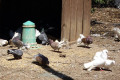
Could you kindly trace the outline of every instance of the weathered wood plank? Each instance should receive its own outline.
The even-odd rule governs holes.
[[[82,25],[83,27],[83,1],[85,0],[78,0],[77,5],[77,15],[76,13],[77,18],[77,22],[76,35],[76,40],[79,36],[79,34],[81,34],[83,29]]]
[[[77,2],[79,1],[75,0],[71,0],[70,4],[72,5],[70,7],[71,11],[70,24],[71,25],[70,28],[70,41],[72,41],[76,40],[76,30],[77,24],[76,23],[76,19],[77,15],[76,17],[77,7]]]
[[[91,0],[84,0],[84,9],[83,7],[84,11],[83,24],[83,34],[86,36],[90,34],[90,18],[91,4]]]
[[[91,4],[91,0],[62,0],[62,18],[61,33],[61,39],[65,38],[69,40],[70,41],[76,41],[79,36],[80,33],[82,33],[86,36],[90,34],[90,16]]]
[[[70,0],[62,0],[62,20],[61,18],[62,22],[61,25],[62,23],[61,28],[61,39],[65,38],[69,40],[70,38],[69,39],[70,31]]]

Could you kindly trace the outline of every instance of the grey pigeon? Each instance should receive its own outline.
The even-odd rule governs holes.
[[[40,65],[48,65],[49,63],[48,58],[43,55],[39,53],[40,54],[35,55],[34,57],[37,62],[39,62]]]
[[[42,45],[45,45],[49,43],[48,38],[44,30],[44,28],[43,28],[40,35],[38,37],[39,40],[42,41]]]
[[[18,39],[20,38],[18,37],[14,37],[12,40],[13,44],[17,47],[18,47],[18,49],[22,48],[24,45],[22,41]]]
[[[15,59],[22,59],[23,51],[18,49],[10,49],[6,52],[9,54],[12,54],[13,55]]]

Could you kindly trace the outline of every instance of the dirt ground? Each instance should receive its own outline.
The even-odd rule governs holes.
[[[7,55],[7,50],[13,48],[9,48],[9,44],[8,46],[0,47],[0,80],[119,80],[120,78],[120,42],[118,42],[114,41],[114,38],[110,36],[106,36],[108,37],[92,37],[94,42],[90,46],[90,48],[79,47],[78,48],[76,44],[74,44],[70,46],[72,48],[68,49],[60,49],[61,53],[57,52],[54,52],[52,48],[48,45],[49,46],[43,46],[39,44],[40,48],[39,49],[35,49],[25,50],[23,55],[22,59],[18,60],[14,60],[12,55]],[[108,54],[109,59],[112,59],[116,61],[115,66],[111,67],[110,70],[112,71],[97,71],[93,70],[90,72],[83,70],[83,64],[91,61],[94,55],[97,51],[100,51],[104,49],[108,49],[109,53]],[[41,66],[34,62],[33,56],[39,53],[40,53],[44,55],[48,58],[50,62],[49,66],[45,67]],[[96,26],[92,26],[91,32],[96,28],[97,30],[97,27]],[[62,57],[58,56],[61,54],[65,54],[66,56],[67,57]],[[93,15],[92,14],[92,18],[96,18],[93,16],[98,14],[97,13]],[[99,26],[98,24],[97,26]]]
[[[0,52],[1,50],[0,57],[0,79],[3,80],[70,80],[74,79],[75,80],[96,80],[119,80],[120,76],[120,63],[119,65],[120,60],[119,56],[120,56],[119,52],[120,50],[120,42],[115,42],[113,38],[107,38],[103,39],[99,37],[93,37],[94,43],[89,46],[92,48],[77,47],[77,45],[75,44],[71,46],[71,49],[60,49],[61,53],[55,52],[53,52],[52,48],[49,46],[42,46],[41,44],[39,49],[32,49],[24,51],[24,54],[22,59],[18,60],[13,60],[13,56],[11,55],[7,55],[7,51],[9,48],[10,50],[9,45],[4,47],[0,47]],[[93,70],[90,72],[83,70],[83,64],[92,60],[93,57],[96,52],[99,51],[103,50],[104,49],[108,49],[109,51],[109,53],[108,54],[110,59],[114,59],[116,62],[115,66],[114,66],[111,68],[109,68],[113,71],[97,71]],[[48,67],[44,67],[39,65],[35,63],[34,62],[33,56],[38,53],[40,53],[48,57],[50,62],[49,66]],[[66,57],[59,57],[59,54],[66,54]]]

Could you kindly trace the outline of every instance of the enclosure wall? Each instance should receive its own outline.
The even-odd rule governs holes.
[[[91,4],[91,0],[62,0],[62,18],[61,33],[61,39],[65,38],[69,40],[70,41],[74,41],[78,38],[80,33],[82,33],[86,36],[90,34],[90,16]]]

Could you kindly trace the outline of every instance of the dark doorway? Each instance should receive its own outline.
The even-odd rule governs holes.
[[[44,27],[47,34],[57,38],[60,38],[61,34],[61,12],[62,0],[1,0],[0,11],[0,38],[4,38],[9,39],[9,30],[11,29],[15,31],[17,28],[21,27],[24,22],[29,20],[35,23],[37,29],[40,30]]]

